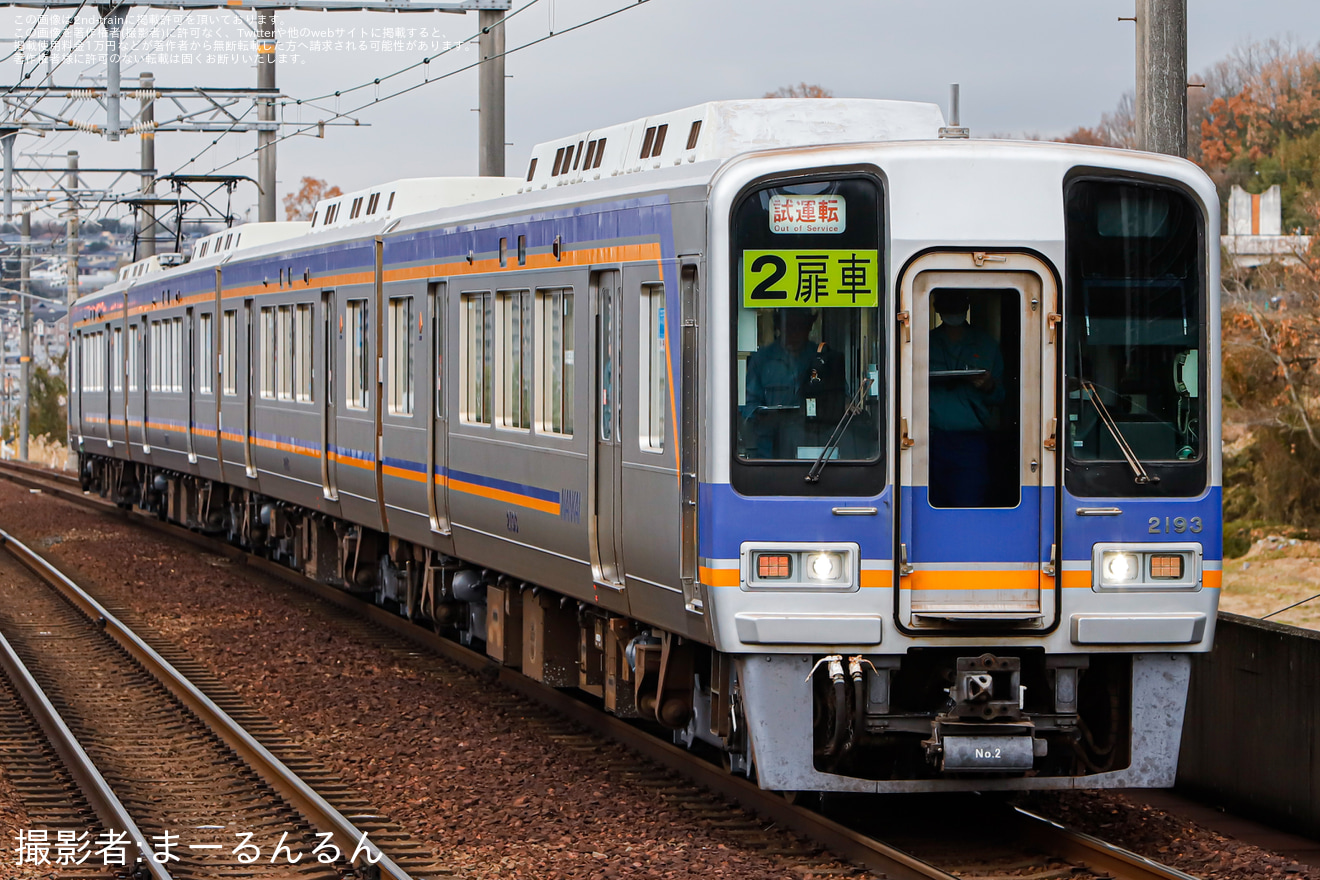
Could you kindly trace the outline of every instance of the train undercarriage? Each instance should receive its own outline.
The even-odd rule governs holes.
[[[1042,648],[964,647],[915,648],[902,655],[732,655],[534,584],[338,519],[241,488],[137,463],[83,454],[80,471],[81,487],[116,503],[218,538],[290,567],[319,582],[341,588],[486,653],[491,659],[548,685],[579,690],[619,717],[637,719],[669,731],[676,743],[720,754],[729,770],[756,776],[755,716],[802,710],[801,706],[773,706],[778,693],[757,683],[784,661],[797,663],[780,679],[809,682],[809,703],[810,778],[824,774],[861,780],[971,779],[976,782],[1076,777],[1122,770],[1132,762],[1134,660],[1127,654],[1048,654]]]

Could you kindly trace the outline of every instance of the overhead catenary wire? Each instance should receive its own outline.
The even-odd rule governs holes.
[[[75,22],[82,11],[87,6],[88,0],[82,0],[78,6],[61,29],[58,35],[51,40],[42,54],[48,57],[68,30]],[[7,97],[20,87],[40,68],[39,64],[28,71],[24,72],[18,81],[7,89],[0,97]],[[87,34],[53,67],[49,74],[52,78],[54,73],[74,51],[78,49],[94,29],[89,29]],[[112,11],[125,4],[121,0],[112,7]]]
[[[500,53],[453,70],[434,78],[430,78],[368,101],[346,111],[335,112],[330,118],[299,127],[289,133],[281,135],[271,142],[275,144],[317,128],[324,123],[351,116],[365,109],[475,68],[488,60],[505,57],[599,22],[645,4],[649,0],[637,0],[637,2],[615,9],[551,34],[543,36]],[[261,148],[254,148],[227,162],[215,166],[208,173],[214,173],[258,153]],[[200,154],[174,170],[176,174],[198,159]],[[373,80],[355,89],[375,84]]]
[[[289,106],[309,106],[333,114],[329,120],[322,120],[302,127],[288,135],[277,137],[273,144],[317,127],[327,121],[351,117],[353,110],[343,112],[333,109],[318,106],[315,102],[332,97],[336,99],[368,87],[377,87],[381,83],[423,66],[480,38],[482,32],[479,28],[475,33],[456,43],[451,44],[440,51],[383,76],[371,79],[357,85],[304,99],[280,102],[282,108]],[[207,145],[171,172],[177,174],[191,165],[220,143],[251,111],[251,107]],[[525,4],[503,18],[505,23],[536,4],[541,0],[529,0]],[[224,164],[215,166],[209,173],[213,173],[258,152],[259,148],[246,154],[241,155]],[[428,77],[423,83],[436,81],[470,68],[464,68],[432,79]],[[368,107],[394,96],[389,94],[382,99],[377,92],[376,99],[362,106]]]
[[[0,63],[6,62],[16,54],[18,54],[32,37],[45,15],[46,10],[43,10],[36,14],[34,22],[26,35],[20,40],[16,42],[15,48],[7,54],[0,58]]]

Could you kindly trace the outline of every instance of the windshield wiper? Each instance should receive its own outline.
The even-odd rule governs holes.
[[[1080,381],[1081,390],[1086,394],[1096,410],[1100,419],[1115,441],[1135,475],[1135,482],[1142,485],[1160,482],[1160,476],[1149,474],[1135,454],[1113,418],[1104,405],[1093,383],[1084,379]]]
[[[834,429],[827,444],[822,450],[820,454],[805,477],[805,481],[811,483],[817,482],[831,452],[835,449],[842,438],[844,432],[855,416],[862,411],[865,394],[872,381],[868,376],[862,382],[856,394],[849,402]]]

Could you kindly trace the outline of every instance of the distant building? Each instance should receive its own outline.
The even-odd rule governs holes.
[[[1233,185],[1230,193],[1226,234],[1221,236],[1221,242],[1235,264],[1240,267],[1252,267],[1273,261],[1288,263],[1300,262],[1298,255],[1307,252],[1311,243],[1311,237],[1297,234],[1285,235],[1282,229],[1282,203],[1280,186],[1274,185],[1261,194],[1250,194],[1237,185]]]

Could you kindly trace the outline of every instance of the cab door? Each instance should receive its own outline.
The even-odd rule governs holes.
[[[980,253],[931,254],[915,262],[904,276],[900,293],[900,342],[899,447],[898,624],[918,631],[985,627],[1041,629],[1053,622],[1055,602],[1052,550],[1057,465],[1053,448],[1057,402],[1057,357],[1052,336],[1058,295],[1048,266],[1027,255]]]

